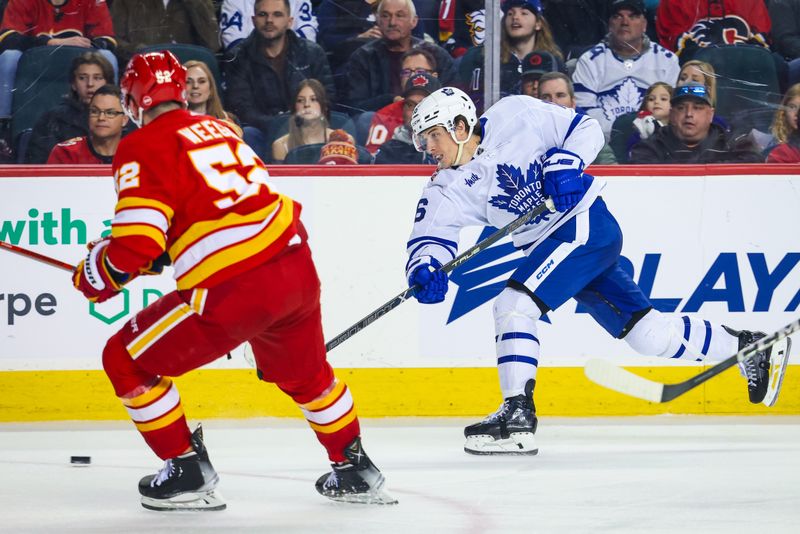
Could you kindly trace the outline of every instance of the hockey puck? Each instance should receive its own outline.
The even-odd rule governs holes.
[[[78,466],[87,466],[91,464],[91,456],[71,456],[70,461],[71,465]]]

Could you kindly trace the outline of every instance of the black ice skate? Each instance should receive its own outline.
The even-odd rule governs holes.
[[[529,380],[525,388],[525,394],[507,398],[496,412],[490,415],[480,422],[466,427],[464,431],[466,442],[464,448],[466,453],[480,455],[509,454],[520,455],[536,455],[538,451],[534,436],[537,425],[533,395],[535,380]]]
[[[398,501],[382,490],[385,478],[371,461],[364,451],[359,437],[346,447],[344,452],[347,462],[340,464],[332,464],[332,471],[320,477],[316,483],[316,489],[322,495],[334,501],[368,504],[397,504]]]
[[[759,351],[755,355],[739,364],[742,373],[748,381],[748,390],[750,402],[756,404],[763,402],[768,406],[773,406],[777,400],[785,372],[792,341],[788,338],[784,338],[763,351]],[[739,341],[738,351],[766,336],[764,332],[739,331],[723,326],[728,333],[737,337]]]
[[[195,511],[213,511],[226,509],[226,505],[221,496],[215,491],[219,478],[209,459],[207,451],[203,443],[202,427],[199,425],[191,437],[192,452],[167,460],[164,466],[158,473],[142,478],[139,483],[142,506],[148,509],[162,511],[190,510]]]

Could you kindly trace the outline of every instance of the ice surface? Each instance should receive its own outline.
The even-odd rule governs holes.
[[[798,532],[800,521],[800,417],[680,417],[660,416],[642,418],[542,419],[537,436],[541,454],[533,457],[474,457],[463,453],[462,426],[475,421],[463,419],[363,419],[364,447],[387,477],[387,488],[401,503],[396,506],[347,505],[328,501],[317,494],[312,483],[329,468],[323,450],[303,421],[275,419],[236,421],[211,420],[204,423],[205,440],[221,479],[219,489],[229,503],[227,511],[198,513],[147,511],[140,506],[136,487],[140,477],[155,472],[161,465],[129,423],[0,424],[0,532],[142,532],[404,533],[571,532]],[[72,455],[91,455],[91,467],[70,466]]]

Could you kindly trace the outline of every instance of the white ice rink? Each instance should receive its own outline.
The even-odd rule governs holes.
[[[225,512],[151,512],[140,507],[136,485],[141,476],[154,472],[161,466],[129,423],[0,424],[0,532],[219,533],[255,532],[286,533],[443,533],[652,532],[800,533],[800,417],[733,417],[725,418],[660,416],[647,418],[591,419],[542,419],[537,435],[541,454],[533,457],[473,457],[462,452],[462,427],[473,420],[451,419],[363,419],[364,447],[387,477],[387,489],[401,502],[395,506],[344,505],[328,501],[317,494],[312,484],[328,467],[321,447],[302,420],[205,421],[205,440],[221,480],[219,489],[229,504]],[[90,455],[93,463],[88,467],[71,467],[68,460],[71,455]]]

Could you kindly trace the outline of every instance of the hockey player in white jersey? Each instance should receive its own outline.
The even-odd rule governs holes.
[[[692,317],[665,315],[654,309],[645,295],[619,264],[623,233],[600,195],[606,183],[583,172],[603,145],[603,134],[597,121],[573,110],[522,95],[503,97],[478,120],[473,102],[461,90],[447,86],[426,97],[414,111],[411,123],[416,149],[428,152],[440,166],[424,189],[417,206],[414,227],[408,243],[407,278],[410,286],[420,286],[415,295],[420,302],[430,304],[444,301],[449,277],[438,268],[455,257],[461,227],[472,225],[502,227],[550,198],[557,209],[533,220],[512,233],[513,244],[528,258],[512,275],[493,305],[498,372],[504,403],[481,422],[465,427],[466,452],[474,454],[535,454],[539,451],[534,438],[537,422],[533,398],[540,347],[537,331],[538,318],[573,298],[588,308],[592,317],[611,335],[624,340],[641,354],[688,360],[721,360],[765,335],[759,332],[737,331]],[[757,404],[763,401],[769,381],[770,349],[746,361],[743,370],[747,378],[750,401]]]

